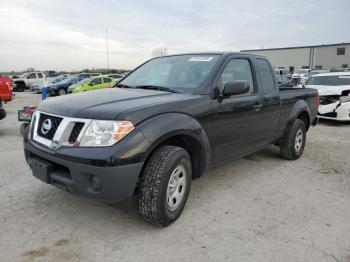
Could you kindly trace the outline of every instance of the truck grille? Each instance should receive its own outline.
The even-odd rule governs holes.
[[[47,139],[52,140],[55,134],[58,127],[62,121],[63,118],[45,114],[41,112],[38,125],[38,129],[37,131],[38,135],[42,137]],[[42,126],[46,119],[52,120],[51,121],[52,125],[48,133],[43,133]]]
[[[40,144],[50,148],[56,150],[63,146],[68,147],[73,147],[77,141],[79,137],[91,123],[92,119],[75,118],[62,116],[53,115],[36,110],[34,114],[33,119],[31,125],[34,125],[33,129],[32,139],[36,142]]]
[[[75,143],[77,139],[78,138],[81,131],[84,126],[84,123],[80,122],[76,122],[74,126],[69,137],[68,142],[71,143]]]

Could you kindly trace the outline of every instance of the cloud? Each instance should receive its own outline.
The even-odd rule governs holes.
[[[191,1],[183,0],[170,1],[162,0],[97,1],[87,0],[69,1],[65,0],[37,1],[23,1],[13,0],[1,4],[0,32],[0,71],[17,70],[33,67],[40,69],[67,70],[106,67],[106,50],[105,27],[107,23],[109,34],[109,44],[111,68],[132,68],[149,58],[153,48],[166,46],[171,53],[198,51],[225,51],[264,47],[274,47],[345,42],[350,41],[350,32],[347,28],[348,14],[350,4],[349,0],[340,0],[335,4],[326,0],[297,1],[293,0],[283,1],[275,0],[263,1],[253,0],[223,1],[195,0]]]

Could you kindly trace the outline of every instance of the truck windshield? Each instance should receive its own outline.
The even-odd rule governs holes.
[[[177,56],[172,56],[156,58],[151,60],[140,67],[130,74],[120,82],[120,86],[137,88],[141,88],[144,86],[155,86],[164,87],[182,93],[192,93],[194,89],[198,88],[207,78],[213,67],[218,59],[219,55],[179,55]]]
[[[350,85],[350,75],[334,75],[332,76],[318,76],[310,77],[307,83],[307,85],[320,85],[335,86]]]
[[[20,75],[19,78],[24,78],[30,73],[24,73]]]

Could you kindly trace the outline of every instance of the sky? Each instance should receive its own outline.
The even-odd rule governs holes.
[[[79,70],[87,68],[107,68],[106,49],[106,24],[108,29],[110,68],[131,69],[149,59],[154,48],[167,47],[169,54],[205,51],[238,51],[243,49],[266,48],[350,42],[350,31],[348,27],[350,19],[350,0],[310,0],[306,1],[288,0],[154,0],[108,0],[36,0],[0,0],[0,71],[24,70],[30,67],[40,70]]]

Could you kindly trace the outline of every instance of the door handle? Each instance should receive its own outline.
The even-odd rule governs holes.
[[[256,110],[254,111],[258,111],[263,108],[263,104],[257,104],[253,105],[253,108]]]

